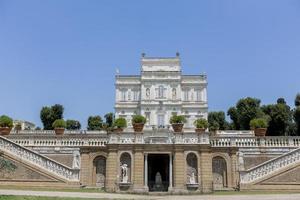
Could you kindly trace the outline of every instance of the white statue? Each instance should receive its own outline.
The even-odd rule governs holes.
[[[158,185],[162,184],[162,178],[160,173],[158,171],[155,176],[155,184],[159,184]]]
[[[73,159],[72,168],[75,169],[80,169],[80,155],[79,151],[74,151],[73,154]]]
[[[121,175],[122,179],[121,182],[124,183],[128,183],[128,171],[127,164],[122,164],[121,167]]]
[[[195,175],[193,172],[190,177],[190,184],[196,184]]]

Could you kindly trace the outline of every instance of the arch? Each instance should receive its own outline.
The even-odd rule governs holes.
[[[132,158],[131,154],[127,152],[123,152],[120,156],[120,168],[119,172],[120,182],[123,183],[130,183],[131,181],[131,174],[132,164]]]
[[[197,184],[199,183],[198,178],[198,157],[195,153],[191,152],[189,152],[186,157],[186,180],[187,184]]]
[[[213,157],[212,162],[213,181],[214,190],[215,189],[220,189],[228,187],[228,178],[227,171],[228,167],[227,164],[228,164],[225,158],[221,156],[218,155],[218,156]]]
[[[105,188],[106,169],[106,157],[105,157],[101,155],[96,157],[95,157],[93,161],[93,184],[101,188]]]

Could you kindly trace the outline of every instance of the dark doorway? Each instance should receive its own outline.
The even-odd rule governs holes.
[[[149,191],[168,191],[169,183],[169,155],[167,154],[149,154],[148,157],[148,183]]]

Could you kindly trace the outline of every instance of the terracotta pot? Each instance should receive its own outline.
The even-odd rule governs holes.
[[[255,128],[254,130],[255,136],[260,137],[264,137],[266,134],[267,128]]]
[[[144,124],[142,123],[133,123],[133,126],[134,132],[142,132],[143,130]]]
[[[205,133],[205,130],[207,129],[203,128],[197,128],[196,127],[195,132],[199,134]]]
[[[56,134],[57,135],[63,135],[64,133],[65,128],[56,128],[54,129]]]
[[[172,127],[175,133],[176,132],[177,133],[182,132],[182,131],[184,124],[180,123],[176,123],[178,124],[172,124]]]
[[[3,135],[9,135],[11,131],[12,128],[6,127],[0,127],[0,134]]]
[[[115,132],[119,133],[123,132],[123,128],[116,128],[112,131]]]

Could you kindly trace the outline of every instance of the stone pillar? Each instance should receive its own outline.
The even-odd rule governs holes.
[[[134,192],[145,192],[144,181],[144,155],[142,151],[143,150],[136,150],[134,154],[134,159],[133,176],[133,188]]]
[[[145,158],[144,163],[145,161],[144,168],[144,186],[148,191],[148,154],[145,154]]]
[[[117,190],[118,174],[118,160],[117,151],[115,150],[109,150],[107,159],[106,164],[106,182],[105,187],[106,191],[110,192],[114,192]]]
[[[232,180],[231,187],[237,188],[236,187],[238,186],[238,170],[237,165],[238,167],[237,160],[237,156],[235,152],[232,152],[231,155],[231,174]],[[229,174],[228,175],[229,177]]]
[[[174,186],[173,191],[176,193],[186,192],[185,187],[185,166],[184,168],[185,162],[184,157],[184,153],[182,149],[177,149],[176,151],[175,149],[174,160]]]
[[[200,153],[200,157],[201,161],[200,160],[201,167],[200,165],[201,180],[202,192],[205,193],[211,193],[213,190],[213,183],[212,166],[212,156],[210,151],[206,150],[202,150]]]
[[[80,177],[80,181],[83,186],[89,186],[91,185],[92,173],[91,169],[93,164],[94,163],[90,162],[90,156],[88,152],[81,152],[81,162]]]
[[[170,152],[169,157],[169,189],[167,190],[171,191],[173,187],[173,172],[172,174],[173,170],[173,166],[172,155]]]

